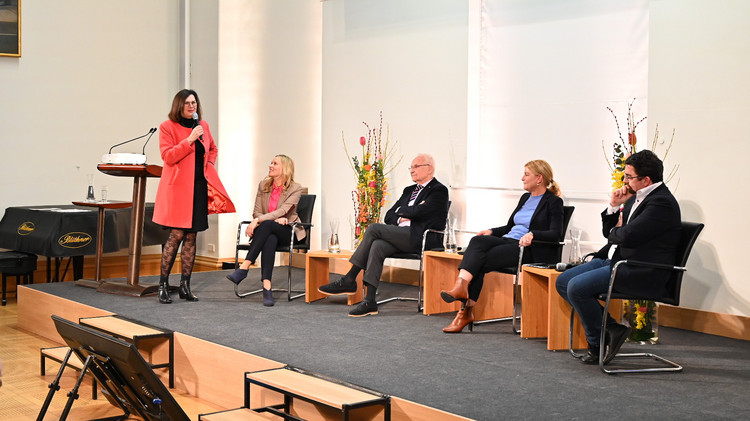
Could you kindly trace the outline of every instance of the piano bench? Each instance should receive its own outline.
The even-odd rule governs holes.
[[[37,256],[33,254],[13,251],[0,252],[0,271],[2,274],[2,306],[6,306],[7,282],[7,276],[16,276],[16,288],[22,284],[33,284],[33,274],[37,267]]]

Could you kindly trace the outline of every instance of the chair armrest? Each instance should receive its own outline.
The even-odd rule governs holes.
[[[566,242],[562,241],[558,242],[539,240],[532,240],[531,244],[529,245],[539,245],[560,246],[564,246]]]
[[[624,265],[628,265],[644,267],[648,267],[658,269],[680,271],[686,271],[687,269],[686,267],[664,264],[649,262],[633,260],[621,260],[616,263],[613,269],[613,271],[622,264]]]
[[[293,227],[293,228],[297,226],[307,227],[311,227],[315,226],[311,223],[297,222],[293,222],[288,224]]]

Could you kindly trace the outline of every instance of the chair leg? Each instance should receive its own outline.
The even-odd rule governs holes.
[[[569,352],[573,357],[578,359],[582,358],[585,354],[579,354],[574,351],[573,346],[573,334],[574,330],[575,310],[571,309],[570,321],[569,336]]]
[[[609,364],[618,359],[652,359],[667,365],[663,367],[635,368],[631,369],[624,368],[618,369],[612,369],[608,368],[604,365],[605,341],[607,317],[611,301],[612,283],[610,283],[610,287],[605,304],[604,309],[600,339],[600,352],[599,367],[602,372],[611,375],[617,374],[636,373],[676,372],[681,372],[684,368],[680,365],[655,354],[646,352],[636,353],[617,353]],[[615,274],[611,275],[614,279]]]
[[[517,305],[516,296],[517,274],[514,280],[513,305],[512,309],[513,312],[511,316],[484,320],[478,321],[474,321],[473,324],[474,326],[486,324],[499,322],[512,321],[512,328],[513,332],[518,334],[521,332],[516,329],[516,323]]]

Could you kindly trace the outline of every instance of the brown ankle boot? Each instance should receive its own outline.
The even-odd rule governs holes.
[[[454,286],[450,291],[441,291],[441,296],[444,301],[448,303],[452,303],[453,301],[458,300],[464,302],[468,299],[468,290],[469,282],[460,277],[458,277]]]
[[[469,331],[473,331],[473,323],[474,319],[473,310],[473,306],[468,306],[459,311],[458,312],[455,318],[450,325],[449,325],[442,329],[446,333],[460,333],[468,323]]]

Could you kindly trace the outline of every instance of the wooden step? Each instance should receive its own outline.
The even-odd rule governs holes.
[[[288,414],[290,409],[289,405],[295,398],[315,404],[320,404],[339,411],[344,419],[348,419],[350,409],[368,406],[382,406],[384,419],[390,421],[390,397],[355,385],[326,378],[318,374],[287,366],[282,368],[246,373],[246,382],[253,385],[272,390],[284,394],[286,403],[282,408],[284,413]],[[267,411],[282,416],[278,406],[268,406],[264,408],[254,408],[251,403],[249,407],[259,412]],[[246,402],[250,402],[249,395],[246,395]],[[251,389],[246,386],[246,393]]]
[[[60,347],[42,348],[40,349],[41,361],[40,360],[41,373],[42,377],[46,375],[46,359],[50,359],[62,365],[62,363],[70,348],[66,346],[58,346]],[[83,363],[76,353],[72,353],[67,362],[66,366],[74,369],[80,372],[83,368]],[[92,381],[92,399],[96,400],[98,395],[97,390],[97,382],[89,370],[85,373],[91,377]]]
[[[141,342],[148,340],[153,340],[166,341],[168,348],[168,354],[167,361],[162,363],[149,362],[151,369],[162,368],[168,368],[168,388],[174,388],[174,336],[171,330],[156,327],[115,314],[104,316],[86,317],[78,319],[80,324],[134,344],[142,352]]]
[[[59,346],[61,347],[45,348],[41,348],[40,352],[42,356],[57,362],[61,364],[70,348],[66,346]],[[67,365],[80,371],[83,367],[83,363],[78,356],[74,352],[68,360]]]

